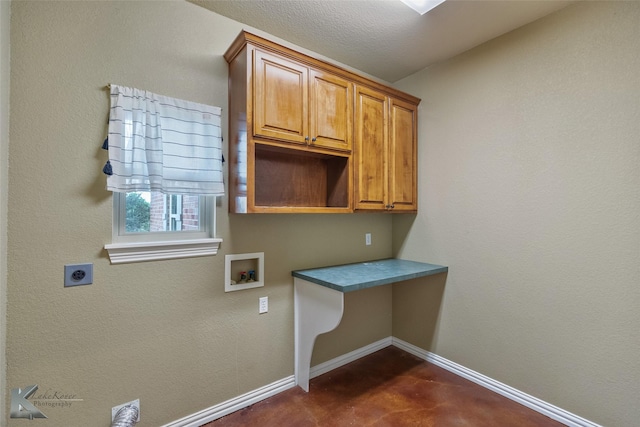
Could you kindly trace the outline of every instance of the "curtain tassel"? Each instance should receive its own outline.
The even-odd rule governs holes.
[[[108,136],[104,141],[102,145],[102,149],[107,150],[108,150]]]
[[[103,173],[110,176],[113,175],[112,167],[109,160],[108,160],[103,168]]]

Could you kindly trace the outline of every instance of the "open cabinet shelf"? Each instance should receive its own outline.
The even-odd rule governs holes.
[[[277,207],[284,208],[288,207],[305,208],[338,208],[349,209],[349,158],[340,156],[324,155],[276,147],[256,143],[255,150],[255,207],[273,208]]]

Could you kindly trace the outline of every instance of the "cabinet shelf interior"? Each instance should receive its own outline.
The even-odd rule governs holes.
[[[261,144],[256,144],[255,161],[255,206],[275,207],[280,206],[315,207],[348,207],[349,162],[348,157],[307,153],[300,151],[273,147]]]

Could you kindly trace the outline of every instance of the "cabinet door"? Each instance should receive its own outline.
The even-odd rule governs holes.
[[[311,146],[350,152],[352,147],[352,120],[353,114],[352,83],[347,80],[329,73],[311,70],[310,75],[310,92],[309,101]]]
[[[417,106],[397,100],[391,99],[390,104],[390,130],[389,153],[389,202],[392,207],[392,211],[417,211]]]
[[[355,197],[355,209],[384,210],[386,206],[388,174],[387,160],[388,144],[388,103],[387,98],[384,94],[362,87],[356,87],[355,136],[354,156],[355,160],[355,183],[354,187]]]
[[[300,144],[306,144],[306,139],[309,135],[308,126],[308,68],[276,55],[271,54],[256,49],[254,56],[254,91],[253,95],[254,115],[254,135]]]

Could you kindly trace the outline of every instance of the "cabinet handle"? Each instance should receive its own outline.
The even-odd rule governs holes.
[[[310,141],[309,140],[309,136],[306,136],[305,139],[306,142]]]
[[[315,142],[316,141],[316,137],[313,137],[312,140],[312,142]]]

